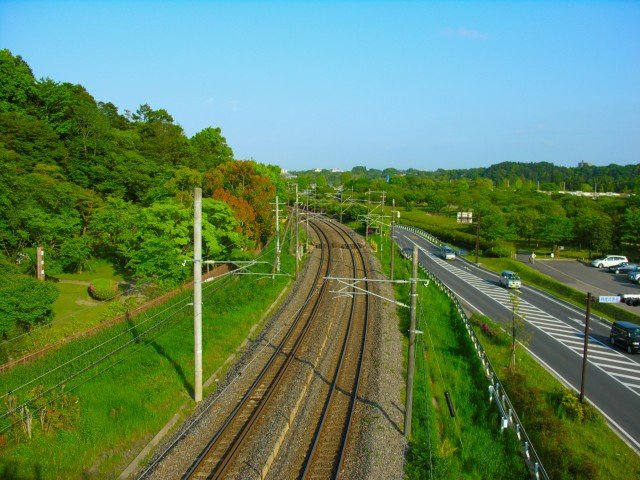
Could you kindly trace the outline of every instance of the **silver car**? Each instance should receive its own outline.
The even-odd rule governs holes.
[[[507,288],[521,288],[521,280],[519,276],[514,272],[509,270],[506,270],[502,272],[500,279],[500,284]]]
[[[627,256],[615,255],[608,255],[603,258],[592,260],[591,265],[598,268],[602,268],[614,266],[620,264],[624,262],[628,262]]]

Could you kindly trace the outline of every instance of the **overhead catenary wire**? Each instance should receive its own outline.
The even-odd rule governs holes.
[[[142,336],[163,324],[179,312],[175,312],[168,317],[150,327],[146,330],[122,345],[118,347],[92,363],[75,372],[71,375],[60,381],[53,386],[37,394],[33,397],[16,406],[12,409],[8,409],[6,413],[0,415],[0,419],[8,417],[23,407],[42,397],[50,392],[72,380],[107,359],[123,350],[126,347],[137,342]],[[3,433],[6,429],[2,431]]]
[[[145,320],[113,336],[99,344],[94,346],[59,365],[32,379],[19,386],[12,388],[0,396],[0,400],[7,396],[20,390],[30,385],[52,373],[76,361],[86,355],[104,346],[136,329],[180,304],[180,303],[184,303],[189,299],[183,299],[177,303],[173,304],[161,311],[149,317]]]

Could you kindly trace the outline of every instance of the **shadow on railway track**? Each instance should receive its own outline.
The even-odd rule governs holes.
[[[398,433],[403,434],[403,430],[397,423],[393,421],[389,414],[377,403],[358,395],[357,398],[358,401],[379,411],[380,413]],[[301,359],[295,356],[295,360],[308,366],[313,370],[315,376],[328,385],[330,385],[331,381],[322,375],[310,361]],[[400,408],[393,402],[394,407],[404,415],[404,408]],[[339,388],[338,390],[345,395],[349,395],[349,393]]]

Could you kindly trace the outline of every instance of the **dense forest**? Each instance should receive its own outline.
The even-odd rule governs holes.
[[[51,315],[51,305],[57,296],[55,284],[34,281],[36,246],[44,246],[47,276],[82,270],[95,258],[106,259],[129,278],[173,285],[188,278],[192,269],[182,267],[183,261],[192,258],[193,190],[196,186],[203,188],[203,257],[207,259],[243,258],[262,246],[272,234],[274,224],[272,207],[276,194],[284,195],[279,167],[260,164],[253,161],[236,161],[219,128],[206,128],[189,138],[168,112],[143,104],[134,112],[120,113],[113,103],[97,101],[80,85],[35,78],[28,64],[5,48],[0,54],[0,336],[16,326],[26,328],[33,323],[47,321]]]

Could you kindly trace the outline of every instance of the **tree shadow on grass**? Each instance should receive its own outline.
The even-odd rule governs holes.
[[[182,366],[166,351],[164,347],[154,340],[152,339],[145,340],[144,338],[139,338],[140,334],[137,327],[127,311],[126,318],[126,322],[130,329],[135,343],[144,342],[149,345],[161,356],[168,360],[171,365],[178,375],[183,386],[192,398],[194,395],[194,386],[187,380],[186,375]]]
[[[20,469],[17,462],[9,462],[3,465],[0,465],[0,478],[4,480],[24,480],[28,479],[33,480],[39,480],[43,478],[42,471],[42,467],[40,464],[36,464],[32,467],[32,471],[27,474],[24,471],[20,474]]]

